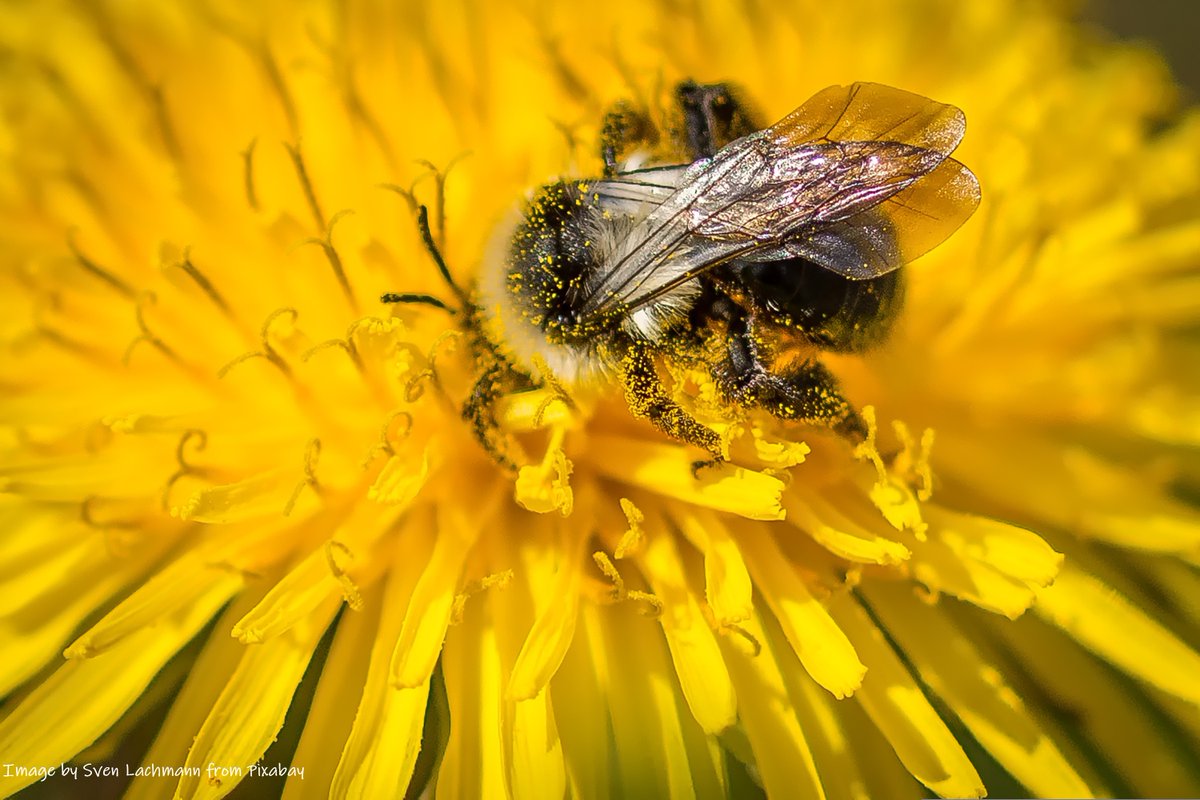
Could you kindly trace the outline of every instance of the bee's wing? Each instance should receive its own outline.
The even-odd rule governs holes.
[[[592,192],[592,201],[604,212],[636,218],[645,217],[660,205],[678,189],[691,165],[687,164],[650,167],[621,173],[615,177],[599,181],[588,187]]]
[[[678,188],[663,197],[663,190],[622,189],[639,195],[643,215],[619,244],[606,266],[583,291],[578,306],[585,318],[639,308],[704,271],[734,258],[775,259],[798,254],[847,277],[867,278],[885,274],[936,246],[968,218],[979,202],[978,184],[968,169],[948,157],[962,137],[966,123],[960,110],[907,92],[874,84],[827,88],[772,127],[730,143],[713,157],[671,174]],[[611,191],[605,181],[596,185],[597,194]]]
[[[917,94],[876,83],[855,83],[849,86],[831,86],[819,92],[769,129],[775,137],[797,146],[812,142],[855,142],[886,141],[902,143],[948,156],[959,144],[965,133],[965,115],[956,107],[936,102]]]
[[[758,251],[747,256],[756,260],[777,259],[784,256],[800,256],[837,273],[856,279],[867,279],[887,273],[921,256],[941,243],[972,215],[980,202],[979,184],[970,170],[953,158],[946,158],[928,174],[875,206],[837,221],[810,225],[789,238],[777,248]]]

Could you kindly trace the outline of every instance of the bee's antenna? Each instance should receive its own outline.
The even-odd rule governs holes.
[[[431,232],[428,216],[428,208],[422,204],[417,208],[417,218],[418,228],[424,244],[443,278],[456,296],[466,307],[470,302],[467,292],[458,285],[450,273]]]
[[[452,277],[435,241],[429,223],[428,208],[424,204],[417,206],[417,225],[423,244],[433,260],[440,274],[464,309],[470,305],[469,295]],[[456,314],[458,310],[435,296],[423,293],[399,293],[389,292],[380,296],[380,302],[387,304],[423,304],[442,309],[451,314]]]
[[[440,299],[432,295],[417,293],[398,293],[388,292],[380,296],[380,302],[387,304],[422,304],[432,306],[446,311],[451,314],[456,314],[457,310],[450,306]]]

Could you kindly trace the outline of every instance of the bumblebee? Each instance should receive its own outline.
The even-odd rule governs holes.
[[[500,254],[486,263],[473,313],[504,338],[489,344],[490,364],[463,409],[487,449],[504,461],[489,407],[498,394],[523,379],[529,384],[549,378],[567,386],[608,378],[619,378],[630,410],[674,438],[697,446],[719,461],[724,456],[721,439],[674,400],[659,375],[659,361],[704,362],[725,401],[784,419],[823,425],[857,442],[866,428],[819,357],[822,352],[861,352],[884,340],[902,305],[902,266],[940,244],[970,217],[980,202],[979,185],[971,171],[950,156],[965,133],[965,117],[959,109],[898,89],[868,82],[827,88],[766,129],[726,85],[685,82],[676,89],[679,123],[665,134],[685,156],[677,163],[646,162],[645,153],[663,137],[646,116],[624,105],[609,113],[602,128],[603,177],[553,183],[537,191]]]

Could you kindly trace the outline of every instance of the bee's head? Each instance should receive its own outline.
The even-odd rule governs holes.
[[[523,316],[538,327],[550,342],[560,344],[583,343],[588,337],[580,328],[578,311],[573,305],[586,272],[594,266],[593,245],[589,238],[588,209],[578,184],[560,182],[543,187],[535,197],[515,232],[511,242],[507,286],[510,298]]]
[[[548,339],[555,340],[568,341],[580,327],[578,315],[568,308],[546,316],[541,324],[541,328],[547,335]]]

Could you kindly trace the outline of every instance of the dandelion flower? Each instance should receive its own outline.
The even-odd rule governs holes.
[[[166,4],[27,2],[0,7],[0,333],[0,573],[4,581],[0,790],[14,792],[64,764],[116,764],[129,784],[131,797],[219,797],[238,787],[301,796],[396,797],[434,784],[439,797],[775,796],[1186,795],[1199,791],[1200,542],[1196,323],[1200,300],[1200,119],[1162,126],[1172,88],[1158,61],[1142,52],[1083,39],[1057,11],[1032,3],[606,3],[585,12],[533,2],[241,4],[215,1]],[[617,390],[567,404],[552,385],[501,398],[496,414],[525,455],[515,476],[488,458],[460,413],[474,373],[473,343],[454,317],[432,306],[380,306],[382,291],[446,294],[414,221],[414,205],[428,205],[438,246],[456,280],[471,286],[495,230],[528,191],[558,176],[598,174],[597,129],[605,109],[624,99],[658,108],[667,88],[686,78],[734,81],[773,120],[825,86],[872,79],[962,107],[970,128],[959,154],[985,186],[984,206],[953,239],[906,269],[906,308],[890,339],[867,354],[825,359],[872,428],[861,448],[820,430],[721,409],[703,376],[677,370],[677,391],[731,437],[735,465],[694,478],[694,451],[631,416]]]

